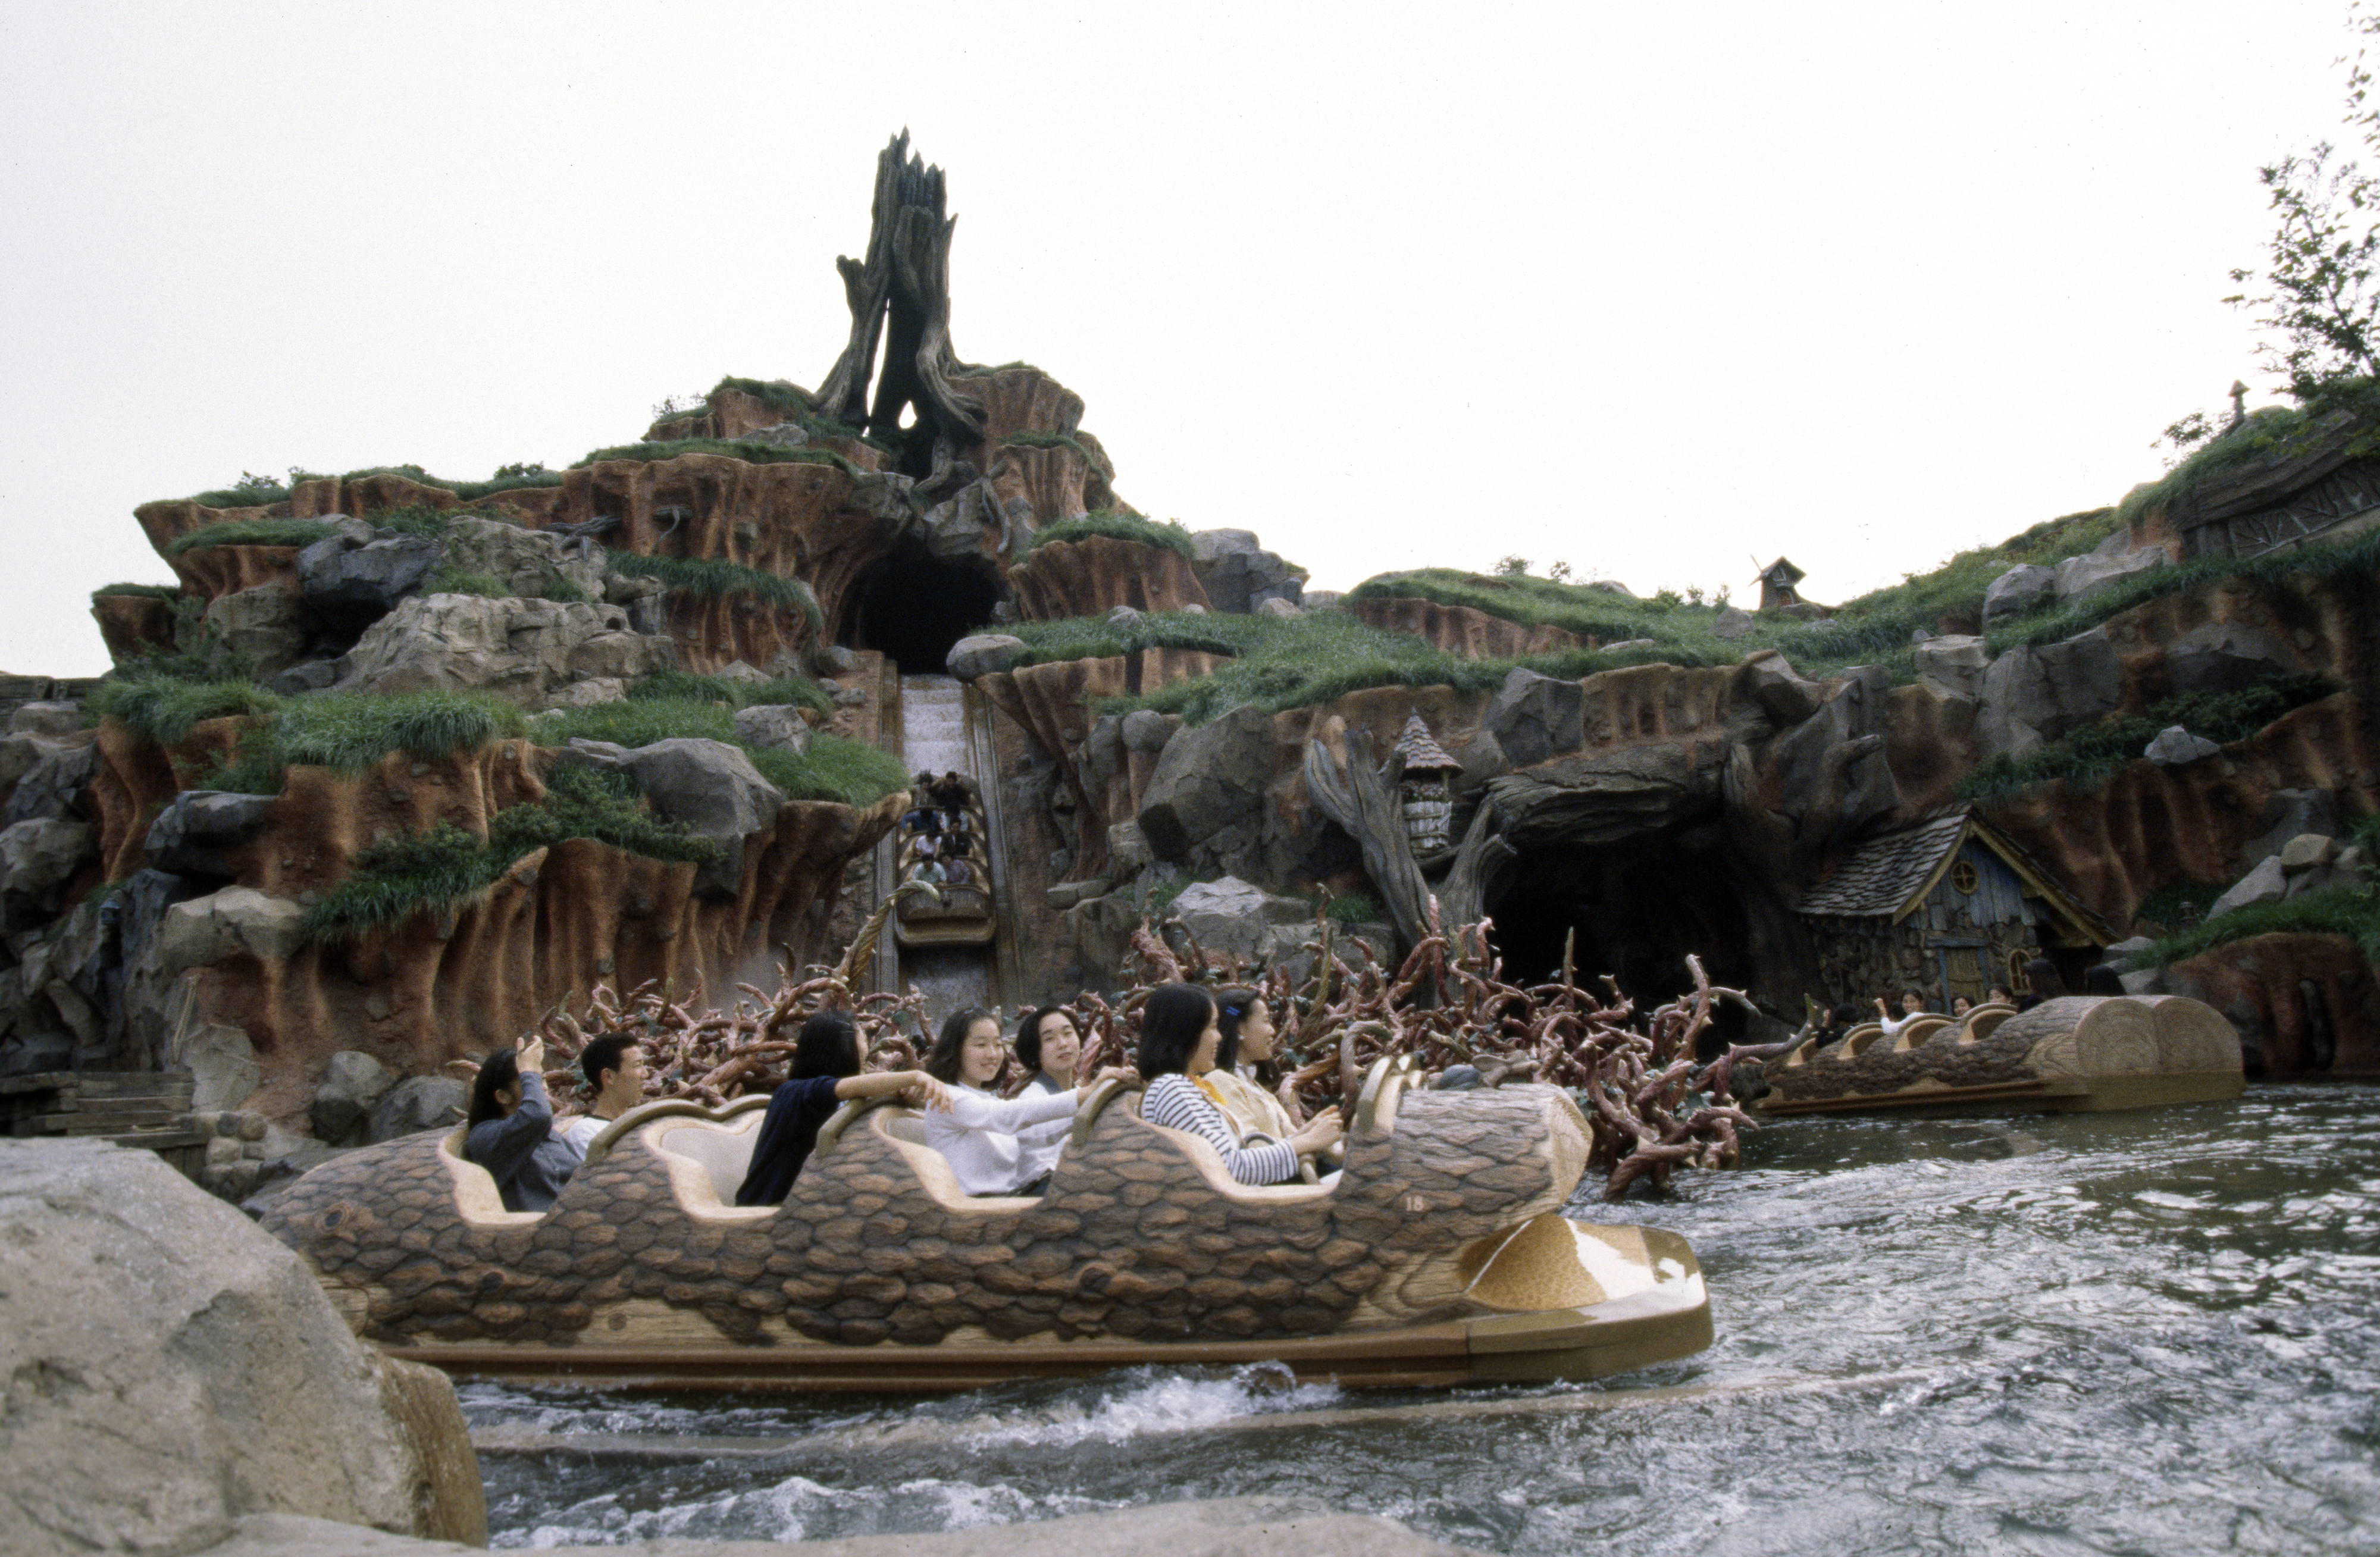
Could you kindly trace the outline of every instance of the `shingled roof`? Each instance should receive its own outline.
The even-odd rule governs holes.
[[[1394,749],[1404,760],[1404,772],[1415,774],[1436,772],[1461,772],[1462,764],[1451,758],[1436,741],[1417,712],[1412,712]]]
[[[2108,923],[2056,881],[2030,854],[1963,806],[1940,811],[1914,824],[1873,837],[1855,849],[1829,878],[1804,895],[1796,911],[1805,916],[1827,918],[1880,918],[1898,923],[1932,890],[1964,842],[1972,836],[1999,857],[2021,878],[2028,896],[2037,898],[2065,923],[2071,943],[2108,944],[2114,936]]]
[[[1898,918],[1901,909],[1925,890],[1937,869],[1965,838],[1970,817],[1962,809],[1872,839],[1860,845],[1831,877],[1805,895],[1797,911],[1811,916]]]

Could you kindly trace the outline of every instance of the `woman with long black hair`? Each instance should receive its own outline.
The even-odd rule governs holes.
[[[1002,1100],[993,1091],[1006,1067],[1008,1052],[996,1016],[981,1007],[967,1007],[947,1017],[925,1062],[926,1073],[949,1085],[953,1101],[949,1113],[928,1115],[924,1125],[925,1141],[948,1160],[963,1189],[973,1197],[1042,1194],[1057,1156],[1033,1127],[1072,1119],[1079,1097],[1076,1089],[1050,1090],[1030,1088],[1014,1099]],[[1113,1069],[1101,1072],[1099,1079],[1130,1073]]]
[[[1138,1068],[1149,1083],[1141,1106],[1141,1117],[1149,1123],[1198,1135],[1215,1148],[1233,1180],[1249,1186],[1283,1183],[1300,1176],[1299,1156],[1320,1152],[1340,1140],[1344,1132],[1336,1110],[1327,1110],[1282,1141],[1245,1146],[1208,1077],[1214,1070],[1221,1039],[1216,1002],[1203,987],[1172,982],[1156,989],[1143,1009]]]
[[[494,1051],[480,1064],[467,1120],[464,1157],[490,1172],[508,1211],[542,1211],[549,1209],[583,1158],[579,1149],[552,1135],[553,1114],[541,1077],[543,1042],[534,1037],[516,1051],[510,1048]]]
[[[949,1093],[932,1077],[917,1070],[861,1074],[862,1059],[855,1023],[847,1012],[820,1011],[806,1019],[797,1034],[788,1080],[776,1089],[761,1125],[747,1171],[735,1200],[738,1206],[781,1205],[815,1146],[819,1130],[842,1101],[909,1093],[929,1109],[948,1109]]]

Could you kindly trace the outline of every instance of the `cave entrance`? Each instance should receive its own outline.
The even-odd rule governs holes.
[[[1683,958],[1698,954],[1713,984],[1750,990],[1755,974],[1751,921],[1745,906],[1749,873],[1730,860],[1715,827],[1706,825],[1609,845],[1550,844],[1524,847],[1488,892],[1485,906],[1494,924],[1490,943],[1504,962],[1506,980],[1524,986],[1559,978],[1566,933],[1575,931],[1575,968],[1581,987],[1599,990],[1599,975],[1611,974],[1645,1015],[1693,987]],[[1748,1021],[1740,1004],[1723,1001],[1699,1046],[1706,1056],[1742,1038]]]
[[[903,675],[945,675],[949,651],[963,638],[990,625],[1000,592],[992,580],[972,567],[934,558],[922,544],[910,542],[875,565],[860,580],[854,646],[880,651],[894,662]]]

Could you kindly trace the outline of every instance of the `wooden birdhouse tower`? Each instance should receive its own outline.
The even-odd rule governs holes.
[[[1451,781],[1462,768],[1436,741],[1417,712],[1412,712],[1394,749],[1403,759],[1401,800],[1409,844],[1416,857],[1430,855],[1449,845],[1453,805]]]

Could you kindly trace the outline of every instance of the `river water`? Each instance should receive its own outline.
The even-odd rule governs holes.
[[[1002,1387],[949,1400],[639,1398],[466,1385],[466,1413],[486,1441],[522,1446],[483,1454],[495,1545],[515,1547],[686,1536],[783,1539],[976,1526],[1192,1497],[1291,1492],[1395,1517],[1439,1539],[1497,1551],[1672,1553],[2298,1553],[2380,1551],[2380,1089],[2268,1086],[2230,1103],[2120,1114],[1979,1122],[1799,1120],[1753,1137],[1742,1170],[1687,1176],[1670,1199],[1610,1208],[1582,1198],[1572,1215],[1670,1227],[1692,1241],[1708,1276],[1718,1340],[1697,1357],[1591,1386],[1390,1395],[1289,1385],[1267,1372],[1133,1371],[1077,1383]]]

